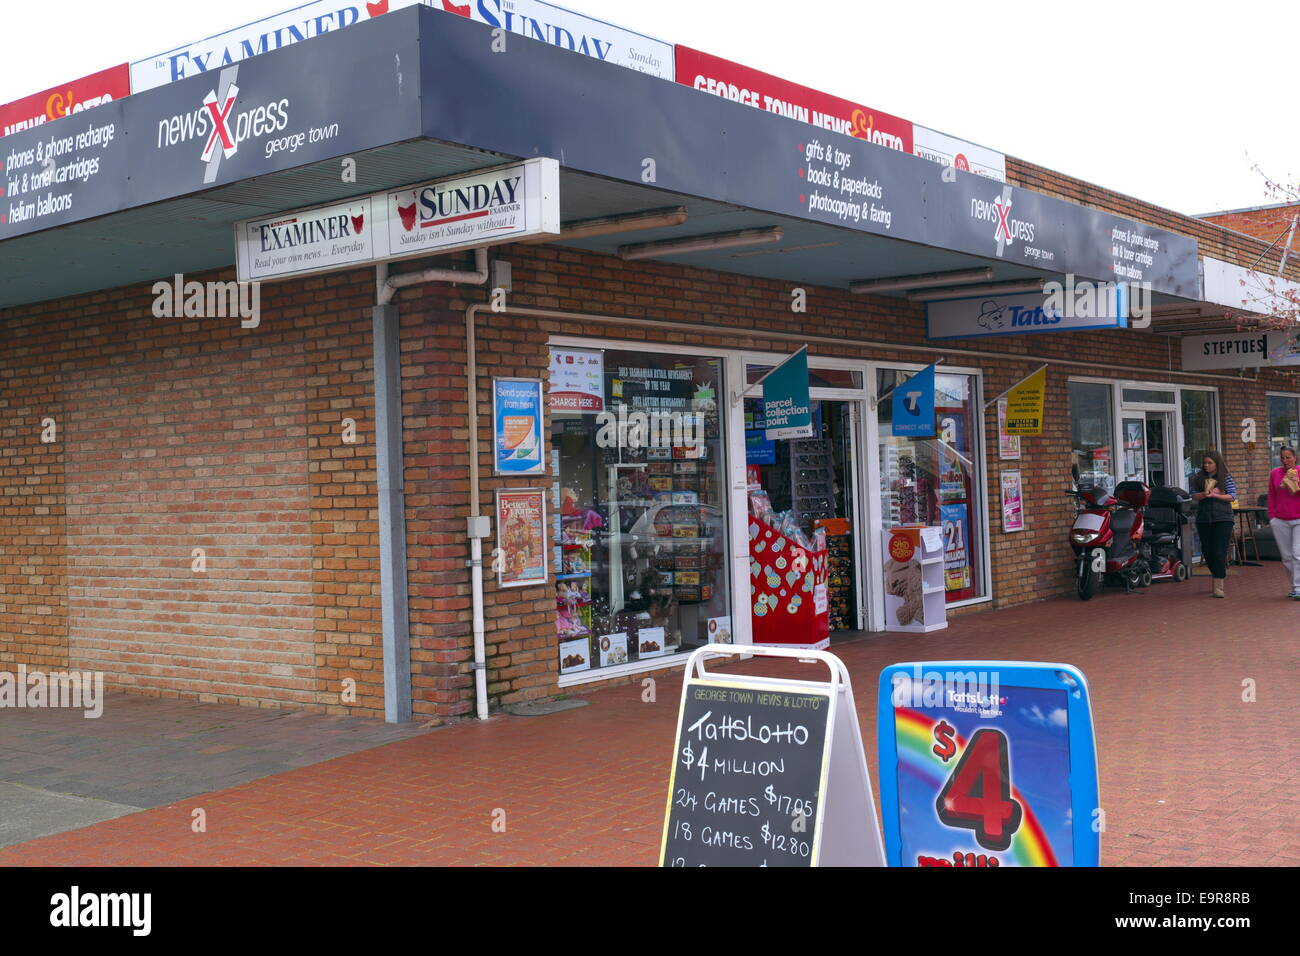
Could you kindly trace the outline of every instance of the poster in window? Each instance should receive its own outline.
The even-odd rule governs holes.
[[[1003,472],[1001,476],[1003,524],[1004,533],[1024,530],[1023,500],[1021,474],[1019,470]]]
[[[999,459],[1004,460],[1019,460],[1021,456],[1020,435],[1007,435],[1006,424],[1008,404],[1008,398],[1004,396],[997,400],[998,431],[999,439]]]
[[[542,474],[546,470],[542,434],[543,420],[542,397],[542,382],[538,379],[493,378],[494,468],[496,474],[523,475]]]
[[[507,489],[496,492],[496,520],[498,556],[498,584],[502,587],[513,587],[546,584],[548,575],[545,501],[546,489]]]
[[[971,587],[971,573],[969,547],[969,526],[967,506],[963,503],[941,505],[940,514],[942,525],[944,552],[944,576],[946,592],[961,591]]]
[[[548,395],[548,405],[553,411],[576,412],[584,414],[598,414],[605,408],[603,352],[595,351],[552,349],[550,353],[550,377]]]

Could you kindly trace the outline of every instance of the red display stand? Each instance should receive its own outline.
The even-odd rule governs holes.
[[[778,647],[822,649],[829,645],[829,611],[827,595],[828,564],[826,551],[812,551],[801,546],[751,514],[749,520],[752,634],[754,643]]]

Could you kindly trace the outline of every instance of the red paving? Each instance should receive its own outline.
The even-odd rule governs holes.
[[[543,717],[464,722],[437,731],[169,805],[0,850],[0,865],[367,865],[654,865],[657,858],[681,676],[659,674],[656,703],[642,703],[640,684],[592,693],[587,707]],[[1069,598],[958,619],[945,631],[924,635],[875,635],[833,647],[850,669],[874,783],[876,681],[883,665],[917,659],[971,658],[1061,661],[1081,667],[1092,686],[1099,752],[1102,807],[1108,815],[1101,856],[1105,865],[1300,865],[1300,763],[1294,694],[1300,685],[1299,603],[1286,601],[1282,570],[1272,563],[1230,576],[1228,601],[1208,598],[1208,578],[1153,586],[1141,597],[1109,592],[1085,604]],[[206,811],[206,833],[191,832],[191,810]],[[1241,701],[1245,677],[1256,682],[1257,702]],[[492,813],[505,810],[506,833],[493,833]]]

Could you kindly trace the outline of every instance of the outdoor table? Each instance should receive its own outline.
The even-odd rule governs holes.
[[[1237,519],[1237,539],[1240,543],[1237,548],[1236,559],[1232,562],[1239,566],[1251,566],[1260,567],[1260,556],[1257,539],[1254,533],[1254,515],[1267,514],[1267,508],[1254,506],[1243,506],[1234,509]],[[1246,560],[1245,547],[1247,540],[1253,545],[1255,561]]]

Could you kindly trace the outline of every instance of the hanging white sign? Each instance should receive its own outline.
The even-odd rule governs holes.
[[[237,273],[240,281],[281,279],[374,262],[434,254],[560,233],[558,161],[548,158],[539,158],[469,174],[358,197],[335,203],[235,223]]]

